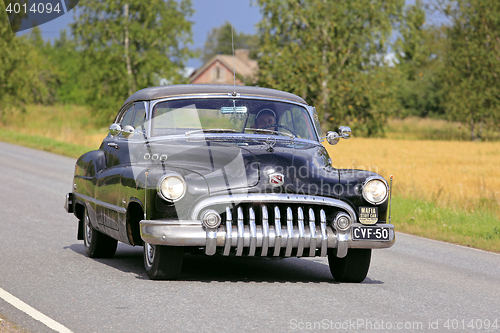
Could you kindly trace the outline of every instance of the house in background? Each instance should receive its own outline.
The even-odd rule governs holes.
[[[233,84],[233,56],[220,54],[215,56],[192,74],[190,78],[190,83],[195,84]],[[255,82],[258,70],[258,66],[257,61],[249,58],[249,50],[245,49],[235,49],[234,65],[236,76],[236,85],[245,85],[238,77],[242,77],[246,81]]]

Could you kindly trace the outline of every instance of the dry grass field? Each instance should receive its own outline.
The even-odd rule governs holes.
[[[386,126],[386,138],[410,140],[443,140],[466,141],[471,141],[470,128],[458,122],[452,122],[441,119],[413,117],[408,117],[403,119],[390,119]],[[483,128],[481,133],[482,141],[500,141],[500,132],[490,128]]]
[[[379,173],[387,179],[394,175],[392,221],[397,230],[421,236],[487,250],[500,252],[500,142],[435,141],[353,138],[348,140],[343,140],[335,146],[327,146],[335,167],[368,169]]]
[[[19,133],[51,138],[61,142],[71,143],[77,145],[90,147],[95,149],[98,148],[103,139],[107,134],[107,128],[96,129],[91,117],[88,107],[71,105],[49,106],[29,105],[25,111],[15,110],[11,110],[5,114],[0,124],[0,128],[4,128],[10,130],[14,130]]]
[[[388,179],[390,175],[394,175],[394,188],[393,193],[402,197],[417,198],[436,203],[441,206],[462,209],[470,212],[485,209],[498,213],[500,205],[500,142],[474,142],[407,140],[352,138],[348,140],[341,140],[336,146],[327,146],[335,167],[343,168],[358,168],[371,170],[379,173]]]

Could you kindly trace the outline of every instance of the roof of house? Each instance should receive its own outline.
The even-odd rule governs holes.
[[[147,100],[179,96],[198,95],[231,95],[235,92],[241,96],[239,97],[253,96],[275,98],[293,101],[298,103],[307,104],[302,98],[293,94],[277,90],[267,88],[248,86],[219,85],[203,84],[188,84],[186,85],[172,85],[146,88],[138,91],[133,94],[125,101],[124,105],[134,101]]]
[[[217,61],[219,62],[230,71],[233,72],[233,60],[234,62],[234,67],[236,74],[240,75],[244,77],[253,77],[256,73],[258,69],[258,62],[255,60],[249,59],[245,61],[238,56],[226,55],[218,54],[213,57],[194,73],[194,75],[190,78],[191,82],[192,82],[207,70],[213,63]]]

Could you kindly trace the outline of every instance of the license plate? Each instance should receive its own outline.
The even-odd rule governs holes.
[[[369,240],[386,241],[390,241],[390,228],[372,227],[353,227],[352,232],[352,240]]]

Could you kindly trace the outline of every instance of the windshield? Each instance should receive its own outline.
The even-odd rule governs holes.
[[[198,133],[243,133],[251,135],[258,134],[291,136],[309,140],[317,140],[316,132],[307,110],[299,105],[283,102],[264,100],[233,98],[201,98],[199,99],[185,99],[160,102],[154,106],[152,117],[152,137],[183,134],[190,135]]]

